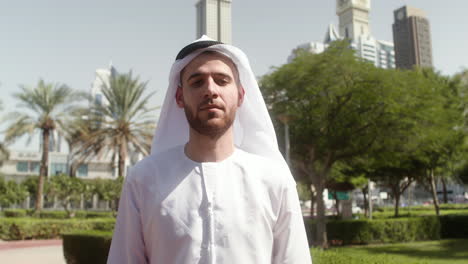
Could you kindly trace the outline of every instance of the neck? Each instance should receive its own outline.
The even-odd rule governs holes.
[[[185,153],[188,157],[194,161],[199,162],[218,162],[223,160],[231,156],[234,151],[233,134],[232,127],[219,137],[214,138],[204,135],[200,134],[194,130],[190,128],[189,140],[185,148]]]

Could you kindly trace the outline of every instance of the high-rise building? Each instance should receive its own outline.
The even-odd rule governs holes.
[[[95,79],[92,84],[91,89],[91,95],[94,101],[94,102],[91,103],[95,103],[99,105],[104,105],[108,103],[102,92],[103,88],[110,85],[110,80],[111,76],[115,76],[117,73],[116,69],[112,66],[112,63],[110,63],[108,68],[101,69],[97,69],[95,72],[96,76]]]
[[[331,42],[342,39],[348,39],[351,47],[355,50],[357,56],[373,63],[376,67],[387,68],[395,68],[395,55],[393,43],[386,41],[378,40],[372,36],[370,28],[369,15],[371,5],[369,0],[337,0],[336,11],[339,21],[339,30],[336,30],[334,25],[329,25],[323,42],[313,42],[302,44],[295,48],[292,53],[288,58],[288,63],[292,60],[299,49],[308,51],[314,53],[319,53],[324,51]]]
[[[359,36],[366,35],[370,35],[369,13],[370,11],[370,0],[337,0],[336,14],[338,15],[339,21],[339,31],[340,35],[347,39],[356,40]]]
[[[211,38],[220,41],[224,43],[232,43],[231,9],[232,0],[199,0],[196,4],[196,37],[198,38],[202,36],[202,35],[206,35]]]
[[[409,69],[414,66],[427,67],[433,67],[432,56],[432,50],[430,30],[430,25],[423,10],[411,7],[405,6],[394,11],[393,38],[394,38],[396,58],[396,64],[397,68],[404,68]]]

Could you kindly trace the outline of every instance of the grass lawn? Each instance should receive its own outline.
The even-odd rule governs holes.
[[[313,263],[316,264],[404,264],[468,264],[468,239],[453,239],[449,240],[418,242],[396,244],[376,245],[335,248],[324,251],[317,249],[312,249]]]

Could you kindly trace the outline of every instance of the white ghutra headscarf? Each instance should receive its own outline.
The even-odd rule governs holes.
[[[188,45],[180,51],[171,69],[169,80],[169,85],[161,111],[160,117],[153,140],[151,151],[152,154],[156,154],[188,142],[189,136],[189,126],[183,109],[178,107],[175,100],[176,91],[180,81],[180,73],[185,66],[201,53],[205,51],[213,51],[221,53],[231,59],[238,69],[240,81],[245,91],[244,101],[237,111],[233,129],[234,133],[234,143],[236,147],[244,151],[262,156],[271,158],[285,163],[284,159],[279,151],[274,128],[259,88],[255,77],[252,71],[247,57],[241,50],[236,47],[218,42],[203,36],[203,37]]]

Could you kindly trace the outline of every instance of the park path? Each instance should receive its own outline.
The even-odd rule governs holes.
[[[8,242],[4,241],[0,241],[0,264],[65,264],[62,248],[62,240],[29,240],[27,241],[14,241]]]

